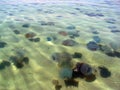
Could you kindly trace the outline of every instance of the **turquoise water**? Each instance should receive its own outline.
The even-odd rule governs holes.
[[[59,0],[20,0],[22,1],[16,0],[1,0],[0,3],[0,90],[97,90],[119,90],[120,88],[119,86],[120,82],[119,78],[120,76],[120,71],[119,67],[120,63],[120,11],[120,0]],[[81,67],[77,67],[78,64]]]

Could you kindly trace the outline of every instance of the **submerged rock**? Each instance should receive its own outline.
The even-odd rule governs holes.
[[[87,43],[87,48],[90,50],[95,51],[99,49],[99,47],[97,43],[93,41],[91,41]]]
[[[52,84],[55,85],[55,90],[61,90],[62,86],[63,85],[59,85],[59,81],[57,80],[52,80]]]
[[[108,53],[104,53],[107,55],[113,57],[115,57],[115,54],[112,52]]]
[[[99,32],[97,31],[92,31],[93,34],[99,34]]]
[[[29,38],[28,40],[32,42],[34,42],[34,38]]]
[[[109,29],[116,29],[118,27],[114,26],[108,26]]]
[[[40,40],[40,38],[34,38],[34,42],[39,42]]]
[[[24,66],[23,63],[21,63],[19,62],[14,65],[18,68],[22,68]]]
[[[105,16],[101,13],[97,13],[96,15],[101,17]]]
[[[73,79],[66,79],[68,80],[64,80],[66,88],[67,87],[78,87],[79,86],[79,82]]]
[[[6,42],[0,41],[0,48],[4,48],[7,44]]]
[[[59,31],[58,33],[63,36],[67,36],[69,34],[67,32],[63,31]]]
[[[73,39],[76,38],[72,35],[68,36]]]
[[[40,38],[29,38],[28,40],[32,42],[39,42],[40,40]]]
[[[46,25],[48,24],[44,21],[41,21],[41,25]]]
[[[17,64],[17,62],[21,62],[22,60],[20,58],[19,60],[17,56],[10,56],[9,61],[13,63],[13,64]]]
[[[110,42],[109,44],[112,49],[114,50],[118,50],[119,48],[119,42]]]
[[[8,65],[9,67],[11,63],[9,61],[3,60],[1,64],[3,64],[8,67]]]
[[[100,46],[100,50],[103,52],[107,55],[112,57],[118,57],[119,58],[120,57],[120,52],[116,51],[117,49],[116,49],[117,46],[115,44],[112,45],[113,48],[111,48],[106,45],[99,45]],[[116,47],[114,48],[114,47]],[[113,49],[115,49],[113,50]],[[114,46],[115,45],[115,46]]]
[[[120,32],[120,30],[114,29],[116,30],[111,30],[112,33],[115,33]]]
[[[67,29],[72,30],[76,28],[74,25],[71,25],[67,27]]]
[[[114,55],[119,58],[120,58],[120,52],[116,51],[114,51]]]
[[[97,16],[102,17],[105,16],[101,13],[91,13],[93,12],[89,13],[88,12],[84,13],[88,16],[93,17],[99,17]]]
[[[51,37],[47,37],[47,41],[51,41],[53,39]]]
[[[112,47],[111,49],[109,46],[105,45],[99,45],[100,48],[99,48],[102,52],[107,53],[113,53]]]
[[[21,31],[17,30],[12,31],[16,34],[20,34],[20,32]]]
[[[41,25],[46,26],[46,25],[53,26],[56,24],[53,22],[49,22],[41,21]]]
[[[35,37],[37,35],[33,32],[29,32],[25,34],[25,37],[29,39]]]
[[[68,34],[71,36],[75,37],[79,37],[80,35],[79,36],[79,31],[68,31]]]
[[[116,20],[112,18],[109,18],[105,20],[107,23],[114,24],[116,23]]]
[[[44,13],[51,14],[53,14],[55,12],[51,10],[46,10],[48,11],[44,11]]]
[[[5,68],[5,66],[2,62],[0,65],[0,70],[6,69]]]
[[[56,25],[55,24],[54,22],[47,22],[47,25],[52,26]]]
[[[26,64],[30,63],[29,62],[29,58],[28,57],[24,57],[22,61]]]
[[[78,52],[76,52],[73,54],[73,58],[81,58],[82,56],[82,54]]]
[[[82,10],[79,8],[73,8],[76,10]]]
[[[0,64],[0,70],[5,69],[5,68],[10,66],[11,63],[9,61],[3,60]]]
[[[101,67],[97,67],[99,68],[101,77],[106,78],[107,78],[111,76],[111,72],[105,67],[101,66],[103,67],[99,66]]]
[[[54,40],[57,40],[57,37],[56,36],[52,36],[53,41]]]
[[[96,80],[96,76],[93,74],[90,75],[85,78],[85,81],[90,82],[92,82]]]
[[[92,17],[98,16],[94,13],[85,13],[85,15]]]
[[[27,28],[31,25],[29,24],[23,24],[22,27]]]
[[[62,45],[69,46],[75,46],[77,44],[76,41],[69,39],[65,40],[62,42]]]

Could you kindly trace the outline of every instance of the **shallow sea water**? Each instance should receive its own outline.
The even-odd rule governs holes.
[[[0,90],[97,90],[120,90],[120,79],[119,81],[120,75],[120,41],[119,43],[120,37],[120,1],[118,0],[59,0],[6,0],[1,0],[0,3]],[[96,70],[95,75],[97,79],[91,80],[93,77],[89,77],[90,81],[85,78],[79,78],[67,79],[71,77],[71,71],[75,66],[77,62],[84,63],[88,64]],[[69,64],[69,60],[63,64],[62,61],[66,56],[72,55],[76,52],[82,54],[82,58],[78,55],[73,57]],[[62,56],[55,57],[53,58],[54,53],[63,53],[65,52],[70,53]],[[99,67],[103,67],[107,68],[110,73],[103,71],[102,75]],[[70,80],[75,81],[71,84],[66,85],[65,80]],[[69,67],[70,63],[72,63],[73,67]],[[76,81],[78,84],[77,86],[75,85]]]

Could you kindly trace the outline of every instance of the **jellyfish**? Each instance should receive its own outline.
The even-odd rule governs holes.
[[[82,64],[80,70],[83,75],[87,76],[92,74],[92,67],[90,65],[86,64]]]
[[[92,67],[90,65],[83,63],[77,63],[75,69],[73,69],[77,72],[86,76],[88,76],[92,74]]]

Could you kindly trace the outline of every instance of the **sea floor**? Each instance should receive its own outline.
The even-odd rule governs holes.
[[[120,90],[120,45],[120,9],[119,11],[120,5],[120,1],[118,0],[59,0],[6,0],[1,0],[0,3],[0,90]],[[88,78],[91,80],[86,80],[86,78],[78,78],[71,79],[75,82],[67,84],[64,82],[73,76],[71,76],[71,71],[75,66],[77,62],[86,63],[96,70],[95,75],[96,79],[95,77],[92,81],[92,77]],[[64,64],[59,60],[64,60],[66,58],[72,61],[65,62]],[[62,53],[63,57],[59,57],[58,53]],[[106,69],[102,71],[101,66]],[[70,54],[72,58],[68,58]],[[71,68],[68,64],[72,64]]]

